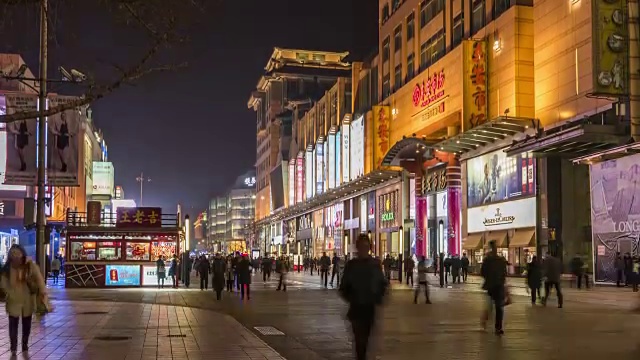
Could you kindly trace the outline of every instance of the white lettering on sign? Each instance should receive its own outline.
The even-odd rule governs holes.
[[[245,178],[244,183],[245,185],[250,186],[254,186],[256,182],[256,181],[255,177],[247,177],[249,178]]]
[[[614,224],[614,232],[640,232],[640,220],[630,220],[626,221],[616,222]]]
[[[0,216],[4,216],[5,214],[4,212],[5,206],[4,202],[0,202]]]
[[[505,216],[501,213],[500,208],[497,208],[494,216],[490,218],[485,218],[482,223],[486,226],[492,226],[510,224],[514,222],[515,220],[515,216],[509,215],[511,216]]]

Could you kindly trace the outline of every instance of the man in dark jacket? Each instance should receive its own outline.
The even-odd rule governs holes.
[[[321,284],[323,284],[326,289],[328,285],[328,277],[329,269],[331,265],[331,259],[327,256],[326,252],[323,252],[323,256],[321,257],[319,261],[320,269],[321,280]]]
[[[273,261],[271,257],[269,256],[265,256],[262,260],[262,265],[263,282],[265,282],[269,279],[270,281],[270,276],[272,271]]]
[[[212,287],[216,293],[217,300],[221,300],[222,291],[225,285],[225,281],[226,263],[225,259],[221,257],[222,256],[218,253],[213,261],[212,270],[211,268],[212,276]]]
[[[197,264],[197,272],[200,278],[200,286],[201,290],[205,290],[208,289],[209,277],[209,273],[211,268],[209,262],[204,255],[201,255]]]
[[[616,257],[614,261],[614,267],[616,271],[616,286],[619,287],[621,286],[621,282],[623,281],[624,265],[624,261],[621,256],[620,252],[616,252]]]
[[[414,277],[413,275],[415,266],[415,262],[411,256],[407,255],[405,262],[406,279],[406,283],[408,286],[410,281],[413,288],[414,284]]]
[[[633,270],[633,258],[632,258],[630,253],[626,252],[623,258],[623,260],[624,266],[623,264],[624,272],[625,286],[629,286],[631,278],[632,278]]]
[[[348,261],[344,270],[343,280],[340,287],[340,295],[349,305],[347,316],[352,325],[355,349],[357,360],[366,360],[369,338],[374,325],[376,306],[381,304],[388,284],[381,270],[381,263],[369,255],[370,243],[367,235],[361,234],[356,241],[357,257]]]
[[[544,286],[545,286],[545,295],[542,301],[545,306],[547,302],[550,291],[552,287],[555,287],[557,295],[558,301],[558,308],[562,308],[563,304],[563,296],[561,290],[560,283],[562,272],[562,264],[560,260],[549,253],[547,253],[546,257],[543,262],[543,273],[546,278]]]
[[[338,268],[339,258],[337,254],[335,252],[331,261],[332,265],[332,275],[330,283],[331,286],[333,287],[334,280],[337,274],[339,277],[338,272]]]
[[[583,276],[585,279],[585,285],[588,290],[589,287],[588,280],[586,276],[586,272],[584,268],[584,262],[578,253],[571,261],[570,265],[572,273],[576,281],[578,289],[581,289],[582,282]]]
[[[454,285],[456,283],[460,283],[460,275],[462,264],[460,257],[456,255],[451,258],[451,269],[453,281]]]
[[[463,282],[466,282],[467,280],[468,275],[469,271],[470,261],[468,258],[466,253],[463,253],[463,256],[461,260],[462,278]]]
[[[497,253],[497,247],[495,241],[489,242],[490,251],[484,259],[481,268],[481,275],[484,279],[484,283],[483,288],[491,299],[495,308],[495,331],[496,335],[504,335],[503,326],[505,291],[505,287],[507,268],[507,261]],[[489,312],[487,308],[481,324],[485,327],[488,320]]]

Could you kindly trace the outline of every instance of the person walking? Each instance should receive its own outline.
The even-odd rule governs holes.
[[[212,289],[216,292],[216,296],[217,300],[221,300],[222,294],[222,290],[224,289],[225,283],[226,261],[221,257],[220,253],[216,253],[216,254],[211,267],[212,279]]]
[[[411,256],[407,254],[405,262],[406,279],[406,283],[408,286],[410,281],[413,288],[414,284],[414,276],[415,262]]]
[[[496,243],[493,239],[489,244],[490,250],[484,259],[481,268],[481,275],[484,279],[483,289],[486,290],[488,295],[492,302],[491,307],[486,308],[481,320],[483,328],[486,328],[486,324],[489,318],[491,308],[495,306],[495,334],[500,335],[504,334],[503,328],[504,306],[504,302],[506,294],[505,288],[507,269],[507,263],[506,259],[498,254]]]
[[[387,280],[387,282],[390,282],[391,278],[391,269],[393,262],[393,261],[388,253],[382,263],[384,269],[384,273],[385,277]]]
[[[461,281],[461,273],[462,263],[460,258],[458,255],[454,255],[451,259],[451,271],[453,282],[453,284],[460,283]]]
[[[342,283],[339,289],[340,296],[349,304],[347,316],[352,326],[356,356],[356,360],[366,360],[369,339],[374,326],[377,306],[381,305],[388,285],[382,270],[380,262],[369,255],[370,247],[369,237],[365,234],[361,234],[356,240],[357,256],[346,264]]]
[[[234,279],[235,274],[235,271],[233,266],[233,262],[231,256],[228,256],[226,262],[226,288],[227,292],[232,292],[233,290],[235,278]]]
[[[286,277],[289,269],[288,268],[288,264],[283,255],[276,262],[276,271],[279,275],[279,281],[278,286],[276,290],[280,292],[281,289],[286,292],[287,286],[286,281]]]
[[[527,285],[530,291],[531,297],[531,301],[532,305],[535,305],[537,300],[538,299],[542,300],[541,291],[542,273],[540,265],[537,256],[533,256],[531,262],[527,264]]]
[[[53,277],[53,284],[58,284],[59,282],[59,278],[61,266],[61,262],[57,256],[52,259],[51,264],[51,270]]]
[[[22,321],[22,352],[28,352],[29,337],[31,330],[32,317],[37,309],[37,302],[43,303],[47,303],[46,286],[43,278],[37,265],[26,257],[26,251],[19,245],[15,244],[10,247],[7,263],[4,264],[0,277],[0,287],[6,292],[6,304],[5,309],[9,318],[9,327],[10,349],[14,356],[17,350],[19,321]]]
[[[323,252],[323,256],[321,257],[319,261],[320,265],[320,270],[321,284],[323,284],[326,289],[328,286],[328,277],[329,269],[331,265],[331,261],[326,252]]]
[[[203,254],[201,256],[198,262],[197,268],[197,272],[200,278],[200,286],[201,290],[208,290],[209,278],[209,274],[211,270],[211,267],[209,262]]]
[[[156,272],[157,276],[158,288],[164,288],[164,286],[166,271],[165,262],[163,256],[159,256],[156,262]]]
[[[466,283],[469,272],[470,261],[466,253],[463,253],[463,256],[461,260],[462,280],[462,281]]]
[[[589,288],[588,281],[586,274],[585,264],[580,255],[576,253],[576,256],[572,259],[570,264],[571,272],[576,282],[577,289],[582,289],[582,283],[583,277],[585,280],[585,285],[587,289]]]
[[[262,268],[263,282],[265,282],[270,279],[271,274],[273,265],[273,261],[271,257],[269,256],[265,256],[262,260]]]
[[[335,252],[334,254],[331,261],[332,265],[332,275],[330,283],[330,284],[333,288],[334,280],[335,278],[338,273],[338,268],[339,258],[337,254]]]
[[[179,276],[178,269],[178,259],[176,255],[174,254],[170,264],[170,267],[168,273],[172,280],[172,288],[178,288],[178,280]]]
[[[552,287],[555,287],[556,292],[558,301],[558,308],[563,308],[563,295],[561,289],[560,283],[562,271],[562,264],[560,260],[547,252],[547,256],[543,261],[543,273],[546,279],[544,285],[545,289],[545,293],[542,302],[545,307]]]
[[[431,304],[429,293],[428,282],[427,278],[428,272],[428,267],[426,261],[426,257],[422,255],[418,264],[418,284],[415,289],[414,294],[414,304],[417,304],[419,293],[422,286],[424,286],[426,300],[426,304]]]
[[[240,289],[241,299],[244,299],[245,291],[247,300],[250,300],[250,295],[251,273],[251,265],[246,255],[244,255],[238,262],[236,268],[237,279],[237,283]]]

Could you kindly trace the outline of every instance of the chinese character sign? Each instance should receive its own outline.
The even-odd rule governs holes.
[[[378,168],[380,167],[383,159],[390,147],[390,118],[391,112],[389,106],[373,106],[374,128],[374,165]]]
[[[463,131],[471,129],[488,121],[487,76],[488,69],[487,62],[486,42],[482,40],[465,40],[463,50],[463,83],[464,87],[463,92],[464,105],[463,112],[464,119],[463,124]]]
[[[116,227],[161,227],[161,208],[141,207],[134,208],[117,208],[117,214]]]
[[[414,106],[422,108],[427,107],[435,103],[439,100],[444,97],[445,74],[443,69],[442,71],[433,73],[424,80],[415,85],[412,96]]]
[[[593,2],[592,10],[593,32],[591,39],[593,52],[593,94],[614,97],[626,96],[629,91],[629,33],[628,29],[629,19],[629,4],[628,0],[606,0],[604,1]]]

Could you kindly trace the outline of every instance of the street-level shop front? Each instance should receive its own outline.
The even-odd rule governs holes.
[[[406,253],[404,250],[404,239],[401,239],[403,212],[402,213],[403,203],[403,196],[402,181],[382,188],[376,191],[377,203],[376,210],[377,208],[378,231],[374,247],[376,256],[383,258],[389,255],[393,258],[398,258],[400,254]]]
[[[301,251],[303,256],[307,258],[312,257],[315,251],[314,244],[314,231],[313,226],[312,217],[310,213],[295,218],[296,226],[296,241],[301,244]]]
[[[463,246],[474,264],[480,263],[490,242],[495,241],[500,254],[506,258],[510,265],[509,273],[514,274],[521,274],[527,264],[536,253],[536,235],[535,162],[530,154],[525,153],[508,158],[505,152],[501,149],[466,160],[463,165],[466,170],[467,195],[466,200],[467,208],[466,212],[467,234]]]
[[[99,216],[95,222],[91,221],[91,215],[75,214],[75,224],[67,223],[67,243],[65,267],[65,287],[81,288],[158,286],[156,261],[160,258],[164,259],[167,271],[172,257],[180,252],[180,230],[176,215],[162,215],[160,208],[119,208],[116,226],[102,226]]]

